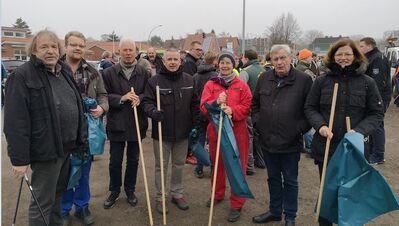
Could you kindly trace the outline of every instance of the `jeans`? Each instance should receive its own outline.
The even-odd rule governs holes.
[[[370,142],[371,146],[369,158],[369,162],[372,163],[380,162],[384,161],[385,143],[385,137],[384,122],[382,122],[377,128],[377,129],[373,131],[370,137]]]
[[[266,164],[267,171],[268,177],[268,184],[269,188],[270,200],[269,208],[272,215],[277,216],[281,216],[283,211],[286,219],[284,220],[295,221],[297,211],[298,207],[298,165],[300,158],[300,152],[288,153],[274,154],[276,153],[270,153],[264,150],[264,160]]]
[[[89,177],[92,161],[92,157],[88,158],[87,162],[83,164],[82,169],[82,174],[77,187],[69,189],[64,191],[61,204],[61,211],[62,215],[67,215],[70,211],[72,208],[73,203],[75,206],[75,211],[77,212],[81,212],[81,210],[88,207],[89,206],[90,196]]]
[[[126,142],[122,142],[110,141],[110,153],[109,170],[110,182],[109,187],[109,191],[115,191],[120,192],[120,188],[122,184],[122,165],[124,153]],[[124,188],[125,192],[134,192],[136,183],[137,175],[139,160],[139,147],[137,141],[128,141],[127,144],[127,153],[126,151],[127,158],[124,182]]]
[[[206,139],[206,132],[207,124],[204,126],[199,127],[198,134],[198,140],[199,144],[205,147]],[[202,171],[204,166],[200,161],[197,161],[197,164],[195,168],[195,171]]]
[[[311,129],[303,135],[303,137],[305,145],[305,149],[308,154],[311,154],[311,146],[313,138],[315,131],[313,128]]]
[[[247,126],[249,134],[249,146],[250,144],[248,160],[246,171],[255,172],[254,159],[253,150],[254,152],[254,130],[251,117],[249,116],[247,119]]]

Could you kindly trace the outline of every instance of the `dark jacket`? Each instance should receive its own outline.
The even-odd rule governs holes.
[[[119,63],[103,71],[103,76],[104,84],[108,94],[109,110],[107,114],[107,123],[106,128],[108,137],[110,141],[138,141],[133,109],[130,101],[122,103],[121,100],[122,96],[131,91],[131,87],[133,87],[135,93],[140,97],[140,103],[143,99],[145,86],[151,74],[140,65],[136,65],[129,80],[128,81],[123,72],[121,65]],[[148,124],[148,120],[143,110],[142,103],[137,108],[141,137],[143,140],[145,137]]]
[[[343,69],[337,64],[334,63],[329,69],[331,70],[325,75],[320,76],[316,79],[308,96],[305,107],[305,114],[310,123],[316,131],[312,144],[312,153],[316,161],[323,162],[326,139],[319,134],[319,129],[323,126],[328,126],[331,108],[334,83],[338,83],[339,85],[335,112],[332,132],[334,135],[331,142],[329,156],[331,157],[335,149],[347,131],[345,117],[349,115],[351,123],[351,128],[356,131],[366,136],[376,129],[383,119],[383,111],[381,98],[374,80],[367,75],[363,74],[366,70],[366,65],[353,64]]]
[[[252,100],[252,118],[254,126],[259,133],[262,149],[271,153],[285,153],[298,152],[302,149],[303,145],[302,135],[308,131],[310,127],[305,117],[304,110],[304,106],[307,95],[312,85],[312,80],[308,75],[291,67],[288,75],[283,82],[279,86],[278,78],[274,70],[262,73],[259,78]]]
[[[150,78],[145,90],[145,95],[142,103],[144,110],[150,118],[152,115],[153,111],[157,109],[156,94],[156,86],[160,86],[160,94],[161,110],[163,110],[162,135],[164,140],[173,142],[187,139],[192,128],[198,124],[199,108],[199,100],[194,89],[194,84],[192,76],[182,72],[181,66],[177,72],[169,72],[164,65],[161,67],[160,73]],[[158,122],[152,119],[152,139],[159,139],[158,132]]]
[[[192,76],[197,72],[198,68],[197,68],[199,64],[199,60],[198,60],[195,58],[189,53],[187,53],[184,64],[183,65],[183,72],[184,72]]]
[[[377,47],[365,54],[368,60],[369,64],[365,73],[367,75],[373,78],[376,83],[382,99],[387,107],[390,103],[392,92],[392,88],[390,72],[390,67],[387,58],[379,51]]]
[[[155,67],[156,73],[159,73],[160,70],[162,65],[163,65],[162,57],[158,55],[155,56],[155,60],[153,61],[150,60],[148,56],[148,55],[143,58],[147,60],[151,63],[152,66],[153,64]]]
[[[51,76],[42,61],[32,56],[30,61],[17,68],[11,75],[7,81],[6,88],[6,98],[4,110],[4,131],[7,141],[7,149],[12,165],[17,166],[27,165],[37,161],[47,161],[62,157],[70,150],[64,150],[61,134],[61,129],[48,76]],[[87,127],[86,120],[83,114],[82,100],[71,74],[70,68],[60,60],[57,64],[61,65],[61,73],[75,93],[79,112],[79,118],[77,135],[75,143],[76,144],[72,151],[83,154],[88,149],[87,140]]]

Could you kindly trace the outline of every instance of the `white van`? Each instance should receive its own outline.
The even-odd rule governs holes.
[[[394,76],[395,71],[396,69],[395,67],[398,61],[399,57],[399,48],[398,46],[396,47],[390,47],[386,48],[385,55],[387,57],[389,64],[391,68],[391,77]]]

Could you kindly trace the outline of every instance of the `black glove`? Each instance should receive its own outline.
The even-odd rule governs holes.
[[[151,118],[156,121],[158,122],[162,122],[164,117],[163,112],[165,111],[161,110],[160,111],[156,110],[153,110],[151,114]]]

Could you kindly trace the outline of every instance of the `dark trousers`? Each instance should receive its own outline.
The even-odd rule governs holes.
[[[266,165],[268,177],[268,184],[269,188],[270,200],[269,208],[271,213],[275,216],[280,216],[284,211],[285,219],[287,220],[294,221],[295,220],[298,207],[298,165],[300,158],[300,152],[290,153],[284,153],[280,154],[270,153],[264,150],[264,160]]]
[[[120,188],[122,184],[122,165],[125,147],[127,143],[127,149],[126,153],[127,157],[125,173],[124,184],[124,188],[125,192],[134,192],[136,183],[137,175],[139,160],[139,147],[137,141],[127,142],[123,142],[110,141],[110,151],[109,174],[110,178],[109,191],[115,191],[120,192]]]
[[[384,160],[385,144],[385,135],[384,124],[383,121],[371,135],[370,138],[370,142],[371,146],[369,160],[370,163],[381,162]]]
[[[69,169],[69,154],[64,156],[64,157],[49,161],[41,162],[33,162],[31,165],[32,172],[31,181],[32,188],[38,200],[39,205],[42,209],[47,222],[51,225],[62,225],[61,206],[61,198],[68,181]],[[29,226],[41,226],[45,225],[37,204],[32,197],[30,204],[29,211]]]

